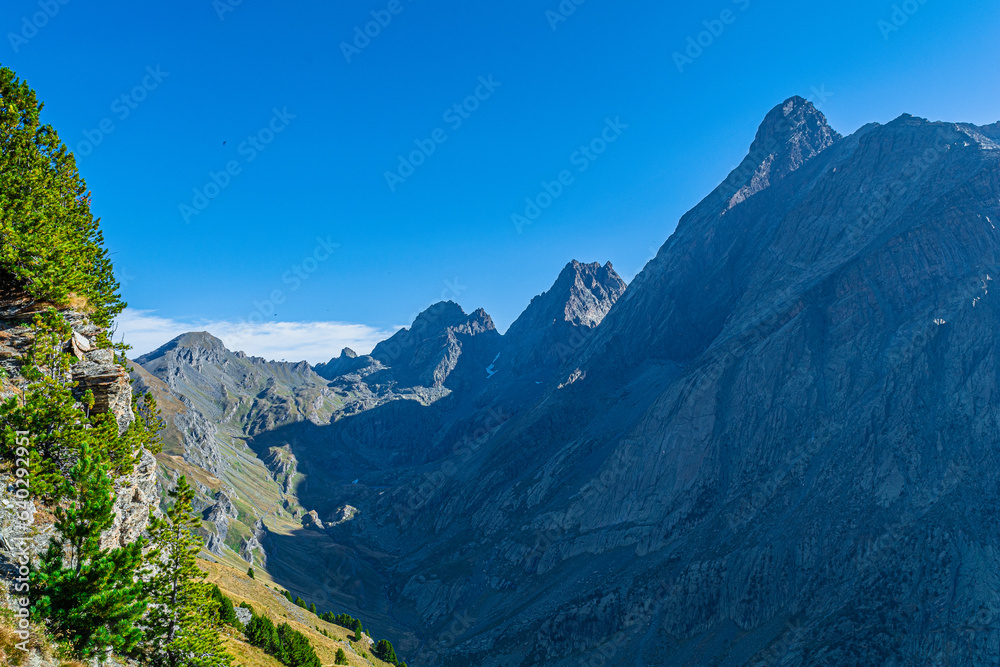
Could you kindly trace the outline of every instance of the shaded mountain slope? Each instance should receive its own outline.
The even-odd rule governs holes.
[[[462,577],[445,554],[455,545],[437,535],[414,574],[433,561],[454,602],[440,606],[444,615],[465,607],[518,610],[512,625],[476,627],[463,647],[475,664],[572,664],[604,644],[624,664],[703,663],[798,664],[893,661],[901,665],[951,650],[952,664],[979,664],[995,651],[997,636],[980,618],[994,618],[996,601],[982,582],[996,579],[995,537],[996,465],[997,307],[988,294],[1000,250],[995,222],[1000,214],[998,151],[966,128],[907,117],[839,140],[731,208],[731,183],[695,209],[609,313],[566,380],[490,442],[475,468],[449,479],[411,540],[446,525],[445,535],[478,537],[461,560],[487,564]],[[417,616],[425,616],[431,588],[419,583],[419,574],[403,588]],[[790,145],[821,145],[819,138],[792,138]]]
[[[660,251],[625,291],[610,267],[573,263],[501,338],[482,313],[468,316],[453,304],[441,304],[365,358],[343,355],[322,368],[330,390],[349,397],[330,420],[275,423],[254,433],[255,452],[285,450],[303,472],[289,488],[323,523],[309,522],[308,538],[340,554],[320,575],[289,567],[282,583],[297,591],[319,590],[377,613],[375,629],[394,639],[413,665],[574,665],[599,657],[606,664],[988,664],[1000,653],[998,531],[998,304],[989,288],[1000,270],[1000,157],[996,127],[930,122],[909,115],[841,137],[807,101],[794,97],[768,113],[743,163],[682,220]],[[303,540],[289,533],[282,541],[291,554]]]

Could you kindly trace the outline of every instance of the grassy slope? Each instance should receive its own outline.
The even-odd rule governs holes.
[[[208,580],[216,584],[237,606],[242,602],[248,602],[258,613],[265,613],[277,624],[285,622],[308,637],[324,666],[333,665],[337,648],[342,648],[347,655],[349,664],[360,667],[392,667],[388,663],[375,659],[364,642],[353,642],[353,633],[347,629],[323,621],[308,611],[288,602],[284,596],[271,588],[275,586],[265,573],[258,571],[257,579],[250,579],[244,570],[238,570],[225,564],[202,561],[201,566],[208,574]],[[237,658],[235,663],[250,667],[281,667],[280,663],[253,647],[232,636],[228,641],[229,650]],[[324,636],[320,630],[325,630],[331,637]],[[367,653],[367,658],[362,657],[362,652]]]
[[[256,517],[263,517],[271,534],[267,568],[283,587],[309,602],[315,602],[325,610],[353,613],[368,627],[383,628],[394,627],[381,592],[385,584],[366,559],[317,532],[304,530],[300,520],[290,516],[290,509],[302,512],[294,485],[287,494],[283,488],[284,475],[277,480],[246,444],[248,425],[263,413],[281,414],[283,424],[309,418],[308,413],[317,411],[320,423],[342,410],[345,397],[336,391],[326,391],[326,380],[295,371],[290,364],[264,364],[232,357],[222,373],[217,368],[187,369],[184,387],[194,406],[220,428],[215,440],[227,465],[221,479],[183,460],[183,439],[172,418],[189,410],[163,381],[135,362],[133,372],[155,393],[168,425],[164,432],[165,449],[158,457],[166,484],[165,474],[182,473],[214,492],[227,487],[241,517],[231,523],[222,555],[206,555],[212,561],[231,568],[242,577],[248,565],[236,554],[241,538],[248,536]],[[217,387],[220,383],[230,385],[225,398],[208,394],[206,387]],[[249,386],[235,387],[233,378],[251,378]],[[279,381],[261,399],[269,376]],[[268,576],[259,562],[254,565],[259,578]],[[213,502],[211,497],[202,497],[203,502]],[[206,533],[215,529],[206,523]],[[377,560],[379,555],[367,554]]]

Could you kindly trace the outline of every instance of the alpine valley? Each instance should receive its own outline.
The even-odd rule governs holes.
[[[1000,127],[934,122],[906,115],[841,137],[811,103],[795,96],[767,114],[742,164],[680,221],[657,255],[627,287],[610,264],[570,263],[501,336],[486,312],[438,302],[366,356],[347,349],[326,364],[278,363],[228,350],[208,333],[188,333],[133,361],[136,387],[154,393],[168,422],[160,483],[181,472],[197,481],[209,551],[221,562],[257,566],[309,604],[358,616],[416,666],[612,665],[995,664],[1000,654],[996,592],[1000,586],[1000,390],[1000,305],[991,284],[1000,267]]]

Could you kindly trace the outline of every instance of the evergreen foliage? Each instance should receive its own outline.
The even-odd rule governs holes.
[[[149,663],[155,667],[221,667],[231,665],[232,659],[224,650],[219,632],[220,606],[213,594],[213,586],[204,581],[205,574],[197,567],[197,557],[204,543],[196,533],[200,522],[193,512],[194,490],[182,475],[169,495],[174,502],[163,518],[152,517],[149,533],[153,550],[149,553],[145,582],[145,593],[150,603],[150,611],[143,623],[146,630],[145,652]]]
[[[211,597],[217,602],[219,609],[219,617],[223,624],[235,627],[240,627],[233,603],[228,597],[224,595],[217,585],[213,584],[211,588]]]
[[[294,629],[285,622],[276,627],[269,617],[252,613],[251,620],[247,625],[244,634],[250,644],[259,648],[289,667],[321,667],[320,661],[307,637]]]
[[[135,419],[124,433],[119,434],[118,424],[113,415],[92,413],[94,398],[89,391],[77,400],[69,373],[72,357],[63,351],[63,344],[73,332],[64,317],[52,308],[34,319],[34,342],[21,373],[31,382],[21,400],[13,396],[0,405],[0,456],[13,459],[18,431],[30,433],[28,453],[30,487],[33,496],[47,503],[57,503],[71,492],[71,483],[66,473],[79,458],[82,447],[87,446],[91,455],[108,464],[108,472],[116,476],[129,475],[144,447],[155,454],[162,448],[159,433],[162,426],[159,410],[151,394],[133,400]]]
[[[52,127],[41,123],[40,116],[43,107],[30,87],[7,68],[0,68],[0,239],[0,271],[10,276],[36,298],[64,306],[83,298],[94,322],[105,327],[124,309],[100,228],[90,209],[90,194],[78,171],[74,158]]]
[[[396,664],[398,661],[394,648],[389,640],[382,639],[376,643],[373,649],[373,654],[378,658],[388,663]]]
[[[253,614],[250,621],[246,627],[245,636],[250,644],[259,648],[266,653],[275,656],[279,655],[281,650],[280,643],[275,626],[269,617]]]
[[[289,667],[322,667],[316,654],[307,637],[294,629],[286,623],[282,623],[277,629],[278,635],[282,648],[281,661]]]
[[[338,648],[335,657],[335,665],[347,665],[349,664],[345,653],[342,648]]]
[[[86,658],[105,655],[109,650],[124,655],[133,652],[142,636],[136,625],[146,608],[141,586],[136,583],[136,574],[142,562],[142,541],[120,548],[102,549],[100,536],[114,521],[112,485],[107,469],[84,442],[79,451],[79,459],[69,473],[67,488],[68,506],[55,508],[57,537],[52,540],[37,569],[31,573],[32,610],[35,617],[44,622],[55,636],[69,642],[77,653]]]

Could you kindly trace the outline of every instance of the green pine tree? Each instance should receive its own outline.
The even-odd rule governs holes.
[[[226,595],[225,596],[216,584],[211,585],[211,597],[215,600],[219,607],[219,618],[224,624],[236,627],[239,623],[233,603]]]
[[[277,629],[279,640],[282,646],[281,661],[290,667],[323,667],[307,637],[294,629],[286,623],[282,623]]]
[[[345,653],[342,648],[338,648],[335,657],[335,665],[347,665],[349,664]]]
[[[252,566],[248,568],[247,575],[250,579],[255,579],[255,574],[254,569]]]
[[[89,391],[78,397],[74,395],[75,386],[69,375],[71,356],[63,352],[63,343],[73,332],[63,316],[52,308],[34,318],[34,341],[21,373],[31,382],[21,401],[14,396],[0,405],[0,457],[13,458],[20,430],[31,433],[27,457],[30,485],[34,497],[48,504],[59,503],[71,490],[67,472],[78,459],[81,443],[88,442],[92,456],[109,464],[109,472],[116,476],[129,475],[144,448],[156,454],[161,448],[159,432],[163,423],[152,395],[134,399],[133,408],[136,418],[124,433],[119,434],[119,427],[114,415],[91,413],[95,399]]]
[[[204,581],[205,575],[197,566],[197,558],[203,543],[196,533],[200,522],[193,513],[194,490],[182,475],[169,495],[175,501],[163,518],[153,518],[149,530],[152,548],[147,560],[145,591],[150,604],[150,611],[143,623],[146,629],[145,652],[149,663],[155,667],[219,667],[232,665],[232,659],[223,649],[219,623],[219,604],[213,597],[212,586]]]
[[[276,628],[270,618],[266,616],[253,614],[250,621],[246,626],[245,635],[250,644],[259,648],[269,655],[279,655],[281,652],[281,645],[278,637]]]
[[[355,637],[356,642],[361,640],[363,633],[363,628],[362,624],[360,620],[355,619],[353,623],[353,629]]]
[[[124,309],[99,224],[90,211],[90,194],[78,171],[74,158],[52,127],[41,123],[40,116],[43,107],[30,87],[7,68],[0,68],[0,239],[0,277],[20,284],[34,297],[89,310],[96,324],[106,326]]]
[[[389,640],[382,639],[377,642],[373,649],[373,654],[378,658],[386,662],[394,664],[398,661],[394,648]]]
[[[67,508],[56,507],[56,536],[51,542],[38,567],[30,576],[34,616],[45,622],[53,634],[69,642],[75,651],[84,658],[105,655],[109,650],[123,655],[132,652],[142,636],[136,625],[147,607],[135,578],[142,561],[142,541],[123,548],[101,549],[101,534],[112,525],[114,518],[112,484],[106,466],[94,456],[85,441],[79,451],[79,459],[68,474],[70,503]]]

